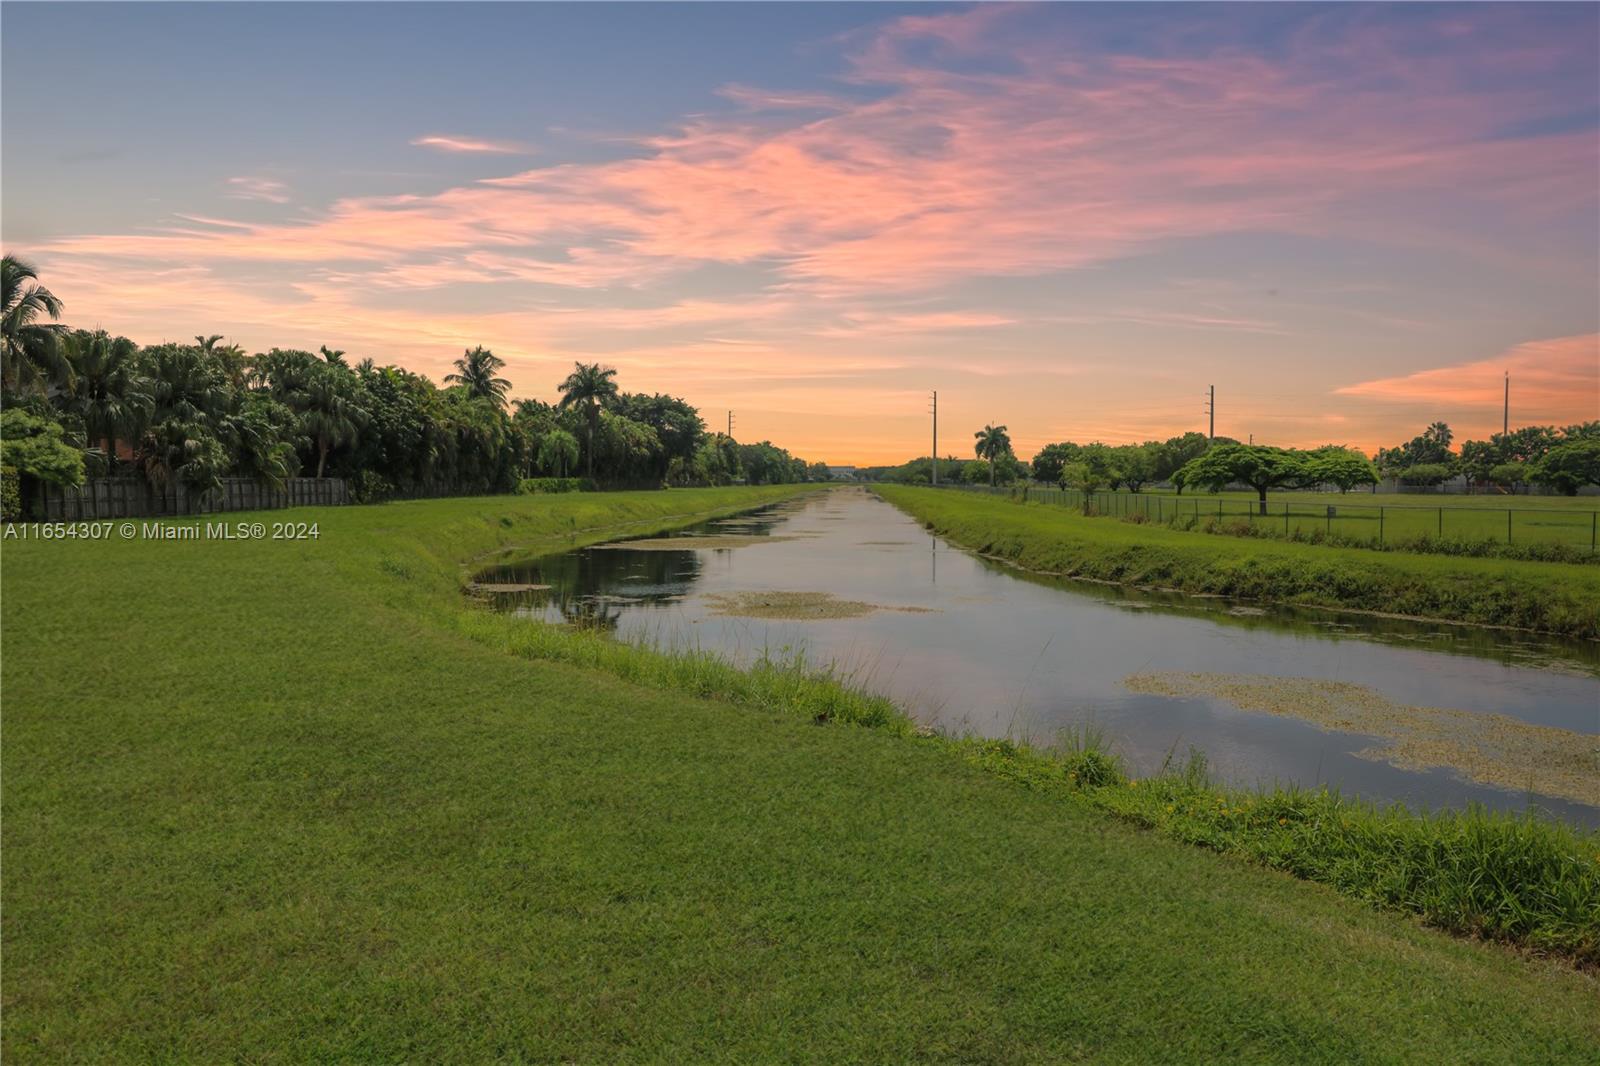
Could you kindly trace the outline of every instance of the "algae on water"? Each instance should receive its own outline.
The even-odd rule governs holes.
[[[1212,697],[1226,700],[1244,710],[1298,718],[1326,730],[1382,737],[1385,743],[1356,754],[1407,769],[1450,768],[1479,783],[1515,790],[1525,789],[1600,807],[1600,736],[1533,724],[1503,715],[1405,705],[1390,700],[1367,686],[1331,680],[1259,675],[1166,672],[1130,675],[1124,683],[1133,692],[1174,697]]]
[[[706,596],[712,614],[763,619],[788,620],[824,620],[854,618],[880,611],[896,611],[910,613],[930,613],[928,608],[886,606],[839,598],[825,592],[770,591],[749,591],[736,593],[717,593]]]

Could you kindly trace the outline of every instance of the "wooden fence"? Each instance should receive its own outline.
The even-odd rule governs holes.
[[[273,488],[251,478],[223,478],[221,489],[193,495],[181,485],[170,484],[159,490],[140,478],[90,478],[79,488],[41,484],[33,514],[45,521],[66,521],[113,518],[180,515],[271,509],[313,505],[341,505],[351,502],[344,478],[288,478],[280,488]]]

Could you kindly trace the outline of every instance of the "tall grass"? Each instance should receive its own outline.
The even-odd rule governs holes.
[[[1042,750],[1004,740],[970,740],[960,744],[968,760],[1028,787],[1069,795],[1126,820],[1185,842],[1234,855],[1320,883],[1372,904],[1414,913],[1433,927],[1569,958],[1584,968],[1600,967],[1600,834],[1526,814],[1491,811],[1476,805],[1462,811],[1414,812],[1401,805],[1378,806],[1323,789],[1283,788],[1249,790],[1221,787],[1212,780],[1198,751],[1144,780],[1129,777],[1101,734],[1078,732],[1057,750]]]

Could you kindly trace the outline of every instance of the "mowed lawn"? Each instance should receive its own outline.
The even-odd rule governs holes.
[[[448,500],[250,516],[319,522],[317,542],[4,542],[0,547],[0,681],[3,685],[4,1053],[7,1062],[951,1061],[1593,1062],[1600,1053],[1600,988],[1592,975],[1436,933],[1308,884],[1128,828],[1080,806],[1028,792],[933,745],[625,684],[607,675],[512,657],[461,635],[460,562],[496,548],[751,504],[789,490],[698,490],[648,494]]]
[[[1096,506],[1104,513],[1121,516],[1137,513],[1161,521],[1189,516],[1247,521],[1269,532],[1321,533],[1357,541],[1400,543],[1422,539],[1526,545],[1561,545],[1580,550],[1600,547],[1600,496],[1538,496],[1493,494],[1371,493],[1357,489],[1345,494],[1290,491],[1269,493],[1267,515],[1259,514],[1259,497],[1253,492],[1176,492],[1150,488],[1137,494],[1124,491],[1095,493]],[[1078,504],[1080,493],[1046,489],[1044,494]]]

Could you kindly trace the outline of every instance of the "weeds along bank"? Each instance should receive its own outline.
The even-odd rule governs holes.
[[[1170,588],[1193,593],[1401,614],[1476,624],[1510,626],[1583,639],[1600,639],[1600,567],[1581,564],[1418,555],[1247,538],[1219,537],[1078,515],[1065,508],[964,493],[881,485],[877,492],[939,534],[970,549],[1033,570],[1095,580]]]

